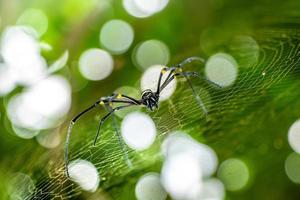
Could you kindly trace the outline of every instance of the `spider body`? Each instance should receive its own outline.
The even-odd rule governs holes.
[[[141,100],[140,100],[142,105],[143,105],[149,109],[147,110],[154,111],[156,109],[158,109],[159,94],[156,94],[158,93],[152,91],[149,89],[143,92]]]
[[[97,132],[94,141],[95,146],[99,136],[101,128],[104,122],[111,116],[113,120],[113,127],[124,155],[125,160],[128,166],[131,166],[131,163],[127,153],[126,147],[121,137],[117,124],[114,113],[119,110],[132,106],[142,106],[146,107],[149,111],[153,111],[158,109],[158,105],[160,94],[169,83],[173,81],[177,77],[182,77],[186,80],[188,84],[191,89],[195,99],[205,115],[207,115],[208,112],[200,97],[195,90],[191,81],[190,82],[190,77],[195,77],[199,78],[216,87],[221,88],[219,85],[207,79],[196,72],[184,72],[183,67],[187,64],[196,61],[200,62],[204,65],[205,60],[199,57],[191,57],[186,59],[180,63],[174,66],[170,67],[166,67],[162,69],[158,78],[158,82],[156,92],[149,89],[145,90],[142,94],[141,99],[138,100],[124,94],[113,94],[109,96],[100,98],[100,100],[96,101],[94,104],[83,111],[73,118],[70,123],[67,134],[65,149],[65,167],[67,176],[69,177],[68,168],[69,159],[68,152],[68,148],[71,134],[73,126],[80,117],[89,111],[96,107],[100,105],[105,107],[109,112],[100,120]],[[162,76],[167,73],[168,74],[162,82]]]

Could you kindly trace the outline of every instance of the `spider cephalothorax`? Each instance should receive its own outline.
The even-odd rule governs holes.
[[[193,93],[198,104],[202,110],[205,115],[207,115],[207,110],[205,106],[200,97],[195,90],[190,80],[190,77],[197,77],[217,87],[221,87],[213,82],[207,79],[196,72],[184,72],[182,69],[185,65],[194,61],[198,61],[204,64],[205,60],[199,57],[191,57],[178,64],[174,66],[170,67],[166,67],[162,69],[158,78],[158,82],[156,91],[154,93],[152,90],[148,89],[143,92],[141,99],[138,100],[129,96],[122,94],[113,94],[109,96],[100,98],[100,100],[96,101],[93,105],[83,111],[73,118],[70,123],[67,135],[65,150],[65,164],[67,176],[69,176],[68,171],[68,165],[69,161],[68,156],[68,149],[72,128],[75,123],[81,116],[99,105],[101,105],[108,109],[108,113],[100,120],[98,128],[97,133],[94,140],[94,145],[96,144],[100,131],[102,125],[111,115],[113,118],[113,125],[121,147],[126,161],[130,167],[131,163],[128,157],[125,145],[121,138],[114,116],[114,112],[130,106],[145,106],[148,110],[152,111],[158,108],[159,97],[164,88],[178,76],[185,78]],[[163,82],[161,77],[168,72]],[[115,103],[121,105],[114,106]]]
[[[145,90],[142,94],[141,103],[147,107],[150,111],[154,111],[153,110],[158,108],[159,94],[156,94],[158,93],[151,91],[153,90],[147,89],[149,90]]]

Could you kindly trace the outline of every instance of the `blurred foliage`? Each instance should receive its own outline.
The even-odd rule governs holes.
[[[130,156],[134,164],[134,169],[128,169],[123,159],[121,151],[109,123],[105,125],[105,132],[96,148],[91,145],[97,126],[97,121],[104,112],[95,111],[86,116],[77,124],[72,138],[71,153],[72,159],[83,158],[95,163],[103,179],[99,189],[95,194],[83,192],[73,183],[65,179],[63,172],[63,143],[56,149],[48,150],[40,146],[35,139],[25,140],[17,137],[13,132],[5,113],[6,103],[13,93],[1,99],[0,110],[0,199],[6,199],[10,176],[19,171],[30,175],[37,187],[35,195],[38,199],[64,198],[83,199],[133,199],[135,183],[142,174],[149,171],[160,171],[162,159],[158,153],[161,140],[170,130],[182,129],[198,140],[206,143],[215,149],[220,161],[233,157],[243,158],[250,166],[251,181],[242,192],[226,192],[227,199],[300,199],[299,186],[291,182],[285,174],[284,162],[291,150],[287,141],[288,128],[299,117],[300,105],[299,80],[300,2],[296,0],[254,0],[250,1],[238,0],[170,0],[169,4],[163,11],[145,19],[133,18],[123,9],[121,0],[0,0],[0,30],[3,31],[6,26],[14,24],[23,11],[28,8],[39,8],[45,12],[48,18],[48,29],[41,40],[52,45],[53,51],[43,52],[48,61],[54,60],[68,48],[70,55],[68,66],[59,72],[71,81],[73,89],[73,102],[69,118],[95,102],[99,97],[111,94],[116,88],[123,86],[132,86],[138,88],[141,72],[133,65],[131,53],[139,42],[150,39],[158,39],[165,42],[171,51],[171,64],[177,63],[184,58],[194,55],[199,55],[206,58],[217,52],[226,52],[234,56],[240,66],[238,79],[234,86],[225,91],[216,91],[201,82],[194,81],[198,88],[203,87],[209,91],[212,98],[212,111],[207,121],[195,107],[196,103],[188,103],[192,97],[184,82],[178,87],[176,93],[169,101],[162,103],[158,112],[151,114],[159,130],[159,136],[153,148],[141,153],[131,152]],[[122,19],[130,23],[135,31],[134,43],[126,53],[114,57],[115,67],[111,76],[102,81],[88,82],[78,73],[78,60],[81,53],[86,49],[94,47],[101,47],[99,43],[99,33],[102,25],[109,19]],[[67,122],[60,129],[61,138],[65,138]],[[243,36],[251,37],[257,42],[259,49],[250,41]],[[203,67],[191,66],[194,70],[203,72]],[[108,4],[107,9],[102,8]],[[266,76],[261,76],[264,71]],[[23,89],[19,88],[14,93]]]

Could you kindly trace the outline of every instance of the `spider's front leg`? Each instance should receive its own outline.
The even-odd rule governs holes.
[[[182,72],[182,70],[178,71],[180,72],[173,72],[173,76],[172,74],[169,79],[166,79],[164,83],[162,85],[160,90],[162,91],[167,85],[177,77],[182,76],[185,78],[193,93],[193,95],[195,98],[199,106],[203,111],[206,117],[208,113],[207,109],[204,104],[201,98],[196,91],[192,83],[189,78],[189,77],[195,75],[193,74],[197,72]]]
[[[203,111],[206,117],[207,116],[208,112],[201,98],[197,93],[189,77],[197,77],[207,82],[208,83],[213,85],[219,88],[222,88],[219,85],[207,79],[196,72],[185,72],[184,73],[183,68],[185,65],[194,61],[197,61],[202,63],[205,64],[205,60],[203,58],[197,57],[190,57],[178,64],[174,67],[168,68],[164,68],[161,73],[160,76],[159,80],[158,89],[157,91],[161,92],[175,77],[179,76],[183,76],[186,80],[191,89],[196,100],[198,104]],[[170,72],[169,74],[162,85],[160,85],[161,78],[164,73],[169,70]]]

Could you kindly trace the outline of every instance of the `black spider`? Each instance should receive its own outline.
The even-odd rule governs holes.
[[[117,124],[115,119],[114,112],[121,109],[132,106],[143,106],[147,108],[151,111],[158,109],[158,104],[161,91],[175,78],[179,76],[184,77],[192,90],[197,102],[205,114],[207,116],[207,110],[198,94],[196,92],[189,78],[189,77],[194,76],[206,81],[207,82],[214,85],[219,88],[222,88],[219,85],[207,79],[196,72],[183,72],[183,66],[194,61],[198,61],[205,64],[205,60],[199,57],[191,57],[178,64],[174,66],[170,67],[166,67],[161,70],[158,80],[157,90],[155,91],[148,89],[143,92],[141,99],[138,100],[123,94],[112,94],[111,96],[103,97],[97,101],[91,106],[83,111],[72,119],[69,126],[66,140],[65,149],[65,167],[67,176],[69,177],[68,166],[69,162],[68,155],[68,149],[70,138],[72,128],[75,123],[81,116],[99,105],[102,105],[110,110],[100,121],[98,128],[97,133],[94,140],[94,145],[96,144],[100,131],[102,125],[106,119],[112,116],[113,120],[113,125],[121,147],[126,161],[128,166],[131,166],[131,163],[128,157],[125,145],[121,138]],[[162,84],[162,79],[163,75],[168,72],[170,72],[166,78]],[[121,103],[124,104],[113,108],[113,103]]]

